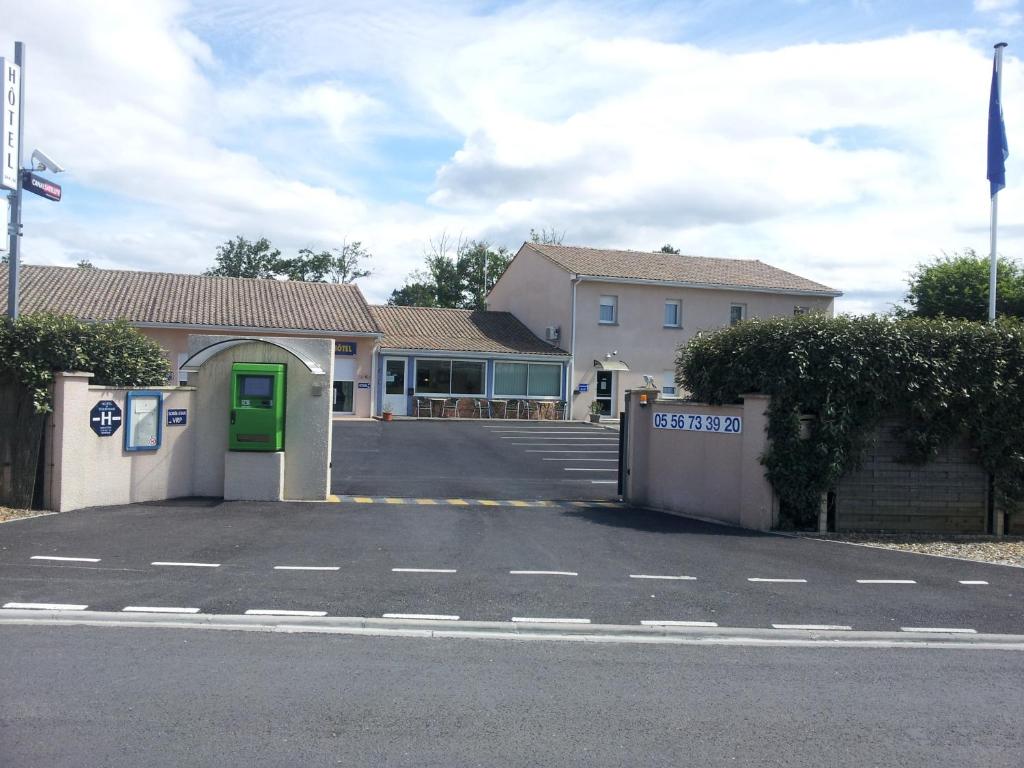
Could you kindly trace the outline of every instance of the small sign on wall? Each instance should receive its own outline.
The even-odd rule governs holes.
[[[589,391],[589,384],[587,383],[580,383],[578,389],[579,393],[584,393]]]
[[[122,410],[114,401],[104,400],[99,402],[90,410],[90,427],[99,437],[108,437],[114,434],[122,424]]]
[[[666,429],[701,432],[740,434],[742,430],[742,418],[738,417],[703,414],[687,414],[683,413],[673,414],[655,412],[653,416],[653,426],[657,429]]]
[[[357,343],[353,342],[335,342],[335,354],[341,356],[354,356],[357,352]]]
[[[187,425],[187,409],[167,409],[166,414],[166,422],[167,426],[183,426]]]
[[[370,383],[368,382],[359,382],[357,385],[359,390],[360,389],[370,389]]]

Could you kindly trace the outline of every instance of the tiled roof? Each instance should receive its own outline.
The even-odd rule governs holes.
[[[380,333],[358,286],[246,278],[232,278],[166,273],[25,265],[20,272],[20,312],[44,311],[73,314],[80,319],[98,321],[124,319],[132,323],[264,329],[306,330],[336,333]],[[8,275],[6,267],[0,269],[0,305],[6,313]]]
[[[536,336],[511,313],[476,310],[395,306],[372,306],[371,311],[385,334],[381,346],[392,349],[435,350],[488,353],[567,355],[564,351],[545,342]]]
[[[829,295],[842,295],[838,290],[771,266],[760,261],[692,256],[663,253],[526,243],[524,247],[529,247],[571,273],[591,276],[662,281],[721,287],[748,288],[763,290],[796,291]]]

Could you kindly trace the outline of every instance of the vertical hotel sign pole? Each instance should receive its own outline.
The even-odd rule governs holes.
[[[10,190],[9,252],[8,314],[11,319],[17,319],[19,302],[18,278],[19,264],[19,249],[21,233],[22,143],[24,120],[24,84],[25,44],[16,41],[14,62],[0,57],[0,72],[2,76],[2,129],[0,145],[0,186]]]
[[[1001,103],[1002,56],[1006,43],[1002,42],[995,45],[993,68],[988,120],[987,177],[990,182],[991,216],[990,249],[990,276],[988,318],[991,323],[996,319],[997,263],[997,196],[999,191],[1005,187],[1005,161],[1008,156],[1008,147]]]

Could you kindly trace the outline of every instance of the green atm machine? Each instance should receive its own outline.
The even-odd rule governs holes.
[[[229,451],[254,451],[271,452],[284,450],[285,422],[285,383],[287,366],[282,364],[234,363],[232,367],[229,439]]]

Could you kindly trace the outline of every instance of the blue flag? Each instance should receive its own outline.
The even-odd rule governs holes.
[[[994,60],[988,119],[988,143],[987,178],[990,182],[990,194],[993,198],[999,191],[1005,187],[1005,161],[1008,156],[1008,147],[999,92],[999,78],[1001,73],[997,72]]]

